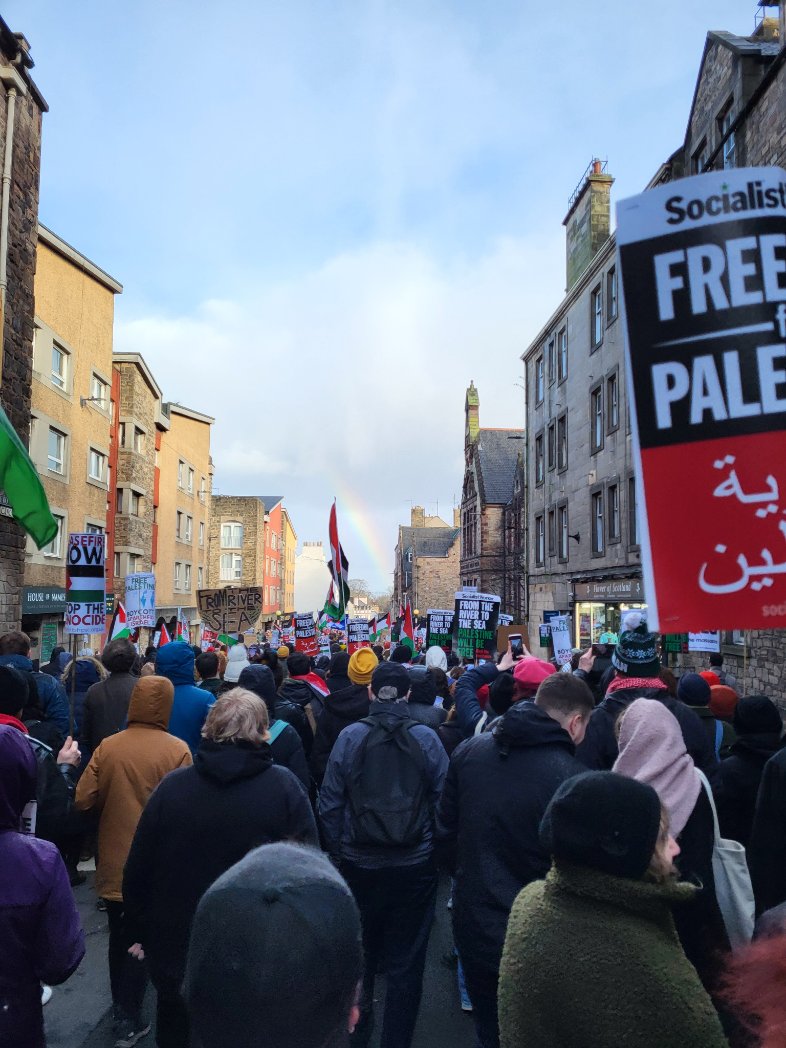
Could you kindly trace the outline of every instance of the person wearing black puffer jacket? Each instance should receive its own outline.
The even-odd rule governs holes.
[[[332,749],[342,730],[350,724],[355,723],[368,716],[370,708],[369,687],[372,675],[378,664],[378,659],[370,647],[360,647],[349,660],[347,670],[350,683],[349,687],[331,691],[317,720],[314,743],[309,762],[311,772],[317,786],[321,785]],[[334,660],[341,656],[335,655]]]
[[[168,774],[152,794],[140,818],[125,868],[122,887],[125,919],[135,941],[134,953],[144,952],[157,993],[157,1044],[169,1048],[185,1048],[189,1043],[188,1019],[180,991],[184,976],[191,923],[203,893],[222,874],[257,846],[283,840],[318,846],[316,825],[308,798],[297,778],[287,769],[275,766],[269,744],[267,708],[258,696],[240,687],[221,695],[208,713],[193,766]]]
[[[545,876],[550,861],[539,835],[540,822],[555,791],[566,780],[585,771],[575,757],[575,745],[580,742],[595,701],[587,684],[570,675],[555,673],[542,681],[533,700],[518,701],[500,718],[492,730],[464,740],[453,753],[437,813],[437,855],[455,878],[452,915],[454,936],[473,1009],[479,1044],[484,1048],[498,1048],[497,982],[508,917],[516,896],[524,886]]]
[[[331,693],[345,690],[353,685],[348,673],[348,669],[350,656],[346,651],[339,651],[332,655],[327,676],[327,681],[328,687]]]
[[[268,741],[275,764],[287,768],[297,776],[306,790],[310,789],[310,776],[303,746],[297,731],[278,711],[278,707],[284,705],[276,694],[274,677],[269,667],[263,664],[253,664],[242,670],[237,685],[254,693],[264,702],[268,712],[270,737]]]
[[[410,717],[436,730],[446,720],[446,711],[435,704],[437,696],[436,681],[431,672],[424,666],[414,666],[409,669],[411,684],[409,704]]]
[[[719,788],[716,798],[721,835],[749,846],[759,788],[766,763],[783,745],[781,738],[783,725],[777,708],[773,702],[764,696],[750,696],[739,700],[733,716],[733,725],[737,737],[731,748],[730,756],[721,761],[719,773]]]

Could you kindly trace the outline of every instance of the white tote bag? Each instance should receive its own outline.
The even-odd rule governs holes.
[[[741,843],[720,837],[718,817],[710,784],[702,772],[697,768],[697,772],[708,797],[713,812],[714,830],[714,844],[712,862],[716,895],[732,950],[736,950],[750,943],[753,935],[755,912],[754,896],[744,847]]]

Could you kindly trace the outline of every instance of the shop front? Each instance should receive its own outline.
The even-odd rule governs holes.
[[[32,644],[31,657],[42,665],[48,662],[53,648],[59,644],[63,644],[64,632],[64,619],[66,608],[66,592],[63,586],[23,586],[21,598],[21,629],[30,636]]]
[[[616,643],[619,636],[622,615],[626,610],[647,608],[642,578],[608,578],[572,581],[572,609],[576,646],[585,649],[595,643]]]

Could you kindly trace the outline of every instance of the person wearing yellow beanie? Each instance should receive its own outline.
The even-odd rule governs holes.
[[[290,651],[289,647],[285,645],[281,645],[277,650],[277,654],[280,659],[285,659],[289,657]]]
[[[378,659],[370,647],[361,647],[353,653],[349,660],[348,675],[354,685],[370,685],[372,675],[378,664]]]

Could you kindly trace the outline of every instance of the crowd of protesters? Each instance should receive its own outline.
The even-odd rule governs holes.
[[[86,945],[71,887],[84,880],[79,858],[95,857],[95,889],[109,927],[108,963],[117,1048],[132,1048],[154,1029],[144,1001],[150,984],[155,994],[155,1039],[160,1048],[367,1048],[379,1018],[381,1048],[408,1048],[414,1041],[440,876],[449,876],[457,987],[455,1006],[471,1015],[478,1048],[613,1048],[623,1046],[772,1047],[786,1043],[786,767],[781,715],[771,696],[745,695],[715,655],[706,671],[675,676],[662,665],[657,638],[639,613],[628,617],[615,645],[595,646],[563,667],[508,648],[497,660],[474,663],[434,647],[418,653],[409,644],[363,646],[351,654],[334,634],[329,657],[242,642],[206,651],[177,640],[139,656],[130,640],[112,640],[99,658],[56,650],[40,672],[34,669],[28,636],[17,631],[0,637],[0,1000],[0,1045],[44,1046],[43,1003],[79,967]],[[379,977],[387,984],[381,1016],[373,1006]]]

